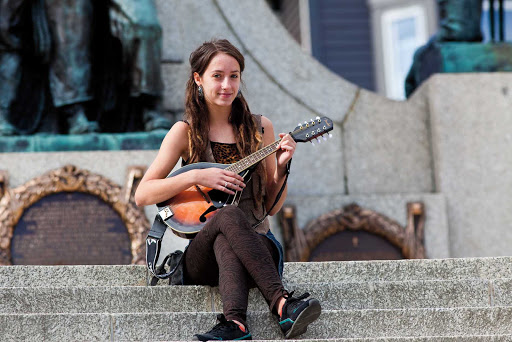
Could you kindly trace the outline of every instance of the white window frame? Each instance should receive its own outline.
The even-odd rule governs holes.
[[[385,88],[385,92],[387,97],[398,100],[403,100],[405,97],[405,79],[404,75],[398,75],[398,67],[396,57],[396,52],[393,48],[392,24],[396,21],[411,18],[415,18],[416,40],[416,46],[419,47],[425,44],[428,39],[428,31],[426,17],[426,10],[423,6],[417,5],[412,6],[385,10],[382,15],[381,20],[381,29],[382,35],[383,53]],[[412,63],[412,56],[411,54],[410,66]]]

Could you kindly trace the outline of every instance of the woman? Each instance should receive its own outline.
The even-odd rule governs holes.
[[[207,333],[194,335],[201,341],[214,340],[252,339],[246,321],[249,288],[257,286],[269,305],[271,312],[278,316],[280,326],[286,337],[291,338],[305,332],[308,324],[317,319],[322,310],[317,299],[307,299],[309,293],[294,299],[284,288],[281,280],[282,268],[282,248],[269,230],[268,219],[261,220],[268,214],[273,215],[280,209],[286,196],[286,188],[276,204],[276,196],[285,185],[287,167],[295,150],[295,142],[290,135],[280,134],[281,140],[276,155],[271,155],[258,164],[247,185],[241,175],[219,168],[211,168],[190,170],[170,178],[166,178],[180,158],[187,164],[203,161],[222,163],[232,163],[275,141],[272,123],[266,117],[252,115],[240,90],[241,78],[244,67],[244,57],[228,40],[213,40],[202,45],[190,55],[191,71],[186,90],[185,121],[177,122],[164,138],[159,153],[139,184],[135,197],[138,206],[160,203],[195,185],[201,185],[233,195],[237,191],[244,190],[238,206],[229,205],[219,210],[216,214],[199,232],[186,249],[183,259],[184,279],[185,284],[218,286],[223,303],[223,315],[217,316],[220,322]]]

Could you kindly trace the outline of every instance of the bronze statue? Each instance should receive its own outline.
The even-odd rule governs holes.
[[[440,25],[439,31],[423,46],[417,49],[414,55],[412,64],[405,81],[405,93],[408,98],[420,84],[434,73],[445,72],[455,72],[461,70],[450,70],[445,66],[443,52],[443,43],[464,42],[469,43],[482,41],[481,21],[482,7],[482,0],[438,0],[438,6]],[[465,62],[461,59],[459,65],[471,69],[471,66],[465,66]],[[462,52],[460,59],[467,58]],[[494,0],[490,0],[491,4]]]
[[[76,134],[98,131],[97,123],[87,120],[85,110],[86,105],[92,98],[90,87],[91,71],[90,56],[88,47],[90,43],[90,22],[92,15],[92,3],[88,0],[76,0],[71,7],[64,0],[1,0],[0,5],[1,20],[0,37],[0,58],[3,63],[0,72],[1,76],[0,134],[5,135],[35,132],[40,123],[45,101],[51,101],[58,116],[67,120],[67,133]],[[43,73],[47,76],[46,86],[51,96],[45,96],[41,81]],[[33,88],[27,88],[25,76],[30,80],[30,72],[33,71]],[[12,110],[25,106],[28,110]],[[31,117],[27,117],[31,112],[36,114]],[[17,121],[18,125],[12,123]]]
[[[169,129],[172,123],[161,115],[160,103],[163,89],[163,83],[161,77],[160,69],[162,42],[162,31],[158,21],[156,7],[153,0],[110,0],[110,24],[112,35],[120,41],[122,48],[122,54],[123,68],[127,71],[130,97],[137,99],[141,106],[144,129],[148,131],[160,128]]]
[[[170,128],[172,122],[161,114],[161,99],[163,87],[160,73],[161,33],[153,0],[78,0],[71,2],[63,0],[0,0],[0,135],[32,134],[39,132],[78,134],[97,132],[118,132]]]

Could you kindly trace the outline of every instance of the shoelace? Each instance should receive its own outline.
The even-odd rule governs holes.
[[[296,298],[292,298],[294,291],[291,291],[286,298],[287,310],[292,309],[292,310],[296,308],[297,306],[301,304],[301,301],[309,297],[311,295],[307,292]]]
[[[237,326],[236,323],[227,321],[224,315],[220,313],[217,317],[217,320],[221,323],[219,323],[212,328],[208,333],[212,334],[217,333],[221,333],[228,330],[232,329],[232,324],[238,328],[238,324]]]

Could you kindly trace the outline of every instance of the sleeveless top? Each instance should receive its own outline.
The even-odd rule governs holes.
[[[259,174],[253,171],[250,181],[246,182],[246,187],[243,191],[238,204],[238,207],[245,213],[248,220],[251,225],[257,224],[267,213],[265,205],[265,199],[266,189]],[[224,160],[216,160],[212,148],[212,142],[208,141],[204,162],[220,163],[227,164],[238,161],[241,157],[233,144],[235,155],[230,156],[228,157],[222,150],[226,146],[219,146],[219,143],[213,142],[216,154]],[[270,228],[269,220],[267,216],[261,223],[254,228],[257,233],[266,234]],[[261,115],[253,115],[258,129],[260,133],[263,133],[263,129],[261,123]],[[262,197],[261,205],[255,205],[255,201],[253,199],[256,194]],[[232,145],[230,144],[224,144],[220,143],[220,145]]]

